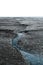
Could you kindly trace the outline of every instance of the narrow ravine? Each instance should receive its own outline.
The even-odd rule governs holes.
[[[19,40],[25,35],[22,33],[18,33],[17,37],[13,39],[13,48],[15,45],[15,47],[19,49],[19,50],[23,56],[25,60],[27,60],[28,63],[30,60],[30,64],[33,65],[43,65],[43,57],[39,56],[38,54],[36,55],[28,53],[25,51],[20,49],[17,45],[18,40]]]

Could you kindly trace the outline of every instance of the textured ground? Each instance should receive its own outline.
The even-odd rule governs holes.
[[[9,30],[10,29],[10,30],[13,30],[15,34],[15,33],[17,34],[21,32],[24,34],[24,37],[21,38],[20,40],[18,41],[18,46],[20,46],[20,48],[22,48],[28,52],[33,54],[34,53],[35,54],[43,55],[43,18],[40,18],[38,17],[38,18],[35,18],[35,17],[22,17],[20,18],[20,17],[15,17],[13,18],[14,17],[10,18],[8,17],[8,18],[0,18],[0,28],[2,30],[3,29],[4,30],[5,29]],[[2,45],[0,45],[0,49],[3,50],[3,52],[0,51],[0,54],[3,56],[0,56],[0,58],[3,57],[7,53],[4,53],[6,50],[8,52],[11,50],[11,51],[15,51],[14,49],[11,49],[13,47],[9,48],[9,51],[8,51],[8,44],[6,48],[6,44],[4,43],[4,47],[3,47],[3,42]],[[7,59],[8,60],[8,62],[6,61],[6,63],[11,62],[11,61],[14,62],[12,61],[12,57],[11,58],[8,57]],[[8,60],[8,58],[11,59],[11,61]],[[0,40],[1,40],[1,35],[0,35]],[[18,58],[17,54],[15,57],[17,57]],[[18,65],[20,64],[20,62],[18,63]],[[1,61],[2,64],[4,63]],[[1,46],[2,46],[3,48],[1,48]],[[10,53],[13,54],[13,52]],[[11,55],[8,53],[8,55]],[[22,59],[21,61],[24,60]],[[3,38],[3,40],[5,39]],[[1,53],[3,53],[3,55]],[[18,62],[18,60],[16,62]],[[23,63],[25,62],[23,61]],[[25,65],[24,63],[23,65]],[[3,48],[5,48],[3,49]],[[16,54],[14,53],[14,54]],[[4,34],[5,35],[5,34]],[[4,41],[5,42],[5,41]],[[10,41],[11,42],[11,41]],[[1,44],[1,43],[0,43]],[[18,53],[17,53],[18,54]],[[21,54],[20,54],[21,55]],[[3,59],[3,58],[2,58]],[[6,59],[5,60],[6,60]],[[22,64],[22,63],[21,63]],[[17,65],[17,64],[16,65]]]
[[[9,43],[0,43],[0,65],[27,65],[24,59],[21,54],[17,49],[12,47]]]

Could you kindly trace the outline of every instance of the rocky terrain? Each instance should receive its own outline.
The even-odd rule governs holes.
[[[21,54],[17,48],[13,48],[10,44],[6,42],[7,43],[2,42],[4,43],[0,43],[0,65],[27,65],[24,59]]]
[[[29,52],[31,52],[37,54],[38,53],[39,55],[39,53],[43,55],[43,31],[35,31],[27,33],[23,34],[26,36],[22,38],[18,41],[17,45]]]
[[[5,57],[7,56],[8,58],[7,59],[11,59],[11,61],[9,60],[7,62],[6,57],[4,62],[7,63],[7,65],[9,64],[9,65],[12,65],[13,60],[12,60],[14,58],[14,63],[13,63],[14,65],[21,65],[22,64],[22,65],[25,65],[26,64],[25,61],[29,64],[29,62],[30,62],[31,65],[38,65],[37,63],[35,64],[33,62],[32,63],[30,61],[31,61],[32,59],[31,60],[28,60],[29,62],[28,63],[26,59],[27,59],[27,57],[25,58],[24,54],[25,55],[25,52],[31,53],[29,54],[26,53],[26,57],[28,55],[34,54],[32,55],[33,56],[33,55],[37,55],[38,54],[39,55],[39,58],[41,56],[43,58],[43,18],[40,18],[39,17],[37,18],[37,17],[6,17],[4,18],[2,17],[2,18],[0,18],[0,30],[4,30],[5,31],[6,30],[7,32],[5,33],[4,32],[0,32],[0,42],[2,42],[2,43],[0,43],[0,50],[4,50],[2,52],[0,51],[0,53],[2,56],[0,56],[1,59],[5,55]],[[39,64],[39,65],[43,65],[43,63],[42,62],[43,62],[43,59],[41,59],[42,60],[38,59],[38,63],[40,63],[41,62],[42,64]],[[19,60],[20,60],[20,62],[18,60],[16,60],[17,64],[15,63],[15,57],[17,57],[17,59],[19,58],[19,56],[21,56]],[[20,55],[18,56],[17,55],[15,56],[15,51],[17,51],[17,53],[16,54]],[[8,30],[11,30],[13,33],[10,32],[9,34]],[[10,58],[8,57],[9,56],[12,55],[12,57]],[[9,47],[9,43],[11,44],[11,46]],[[14,57],[13,57],[13,52],[14,52]],[[2,60],[0,63],[2,63],[3,64]],[[23,61],[24,64],[21,63]],[[3,48],[1,48],[1,45]],[[20,50],[23,50],[20,52]],[[10,54],[10,51],[11,51],[11,54]],[[25,52],[22,52],[22,51],[25,51]],[[15,48],[15,46],[17,47]],[[8,56],[6,54],[8,54]],[[11,64],[9,64],[11,62]],[[7,45],[6,42],[7,42]],[[6,53],[5,53],[6,50]],[[34,57],[37,58],[37,57]],[[9,37],[9,36],[11,36]],[[2,41],[4,41],[2,42]],[[3,45],[4,44],[4,46]],[[12,46],[12,45],[14,45]],[[16,49],[16,48],[18,48]],[[1,53],[3,53],[1,54]],[[35,61],[36,62],[36,60]],[[39,61],[40,60],[40,62]],[[5,41],[6,40],[6,41]],[[3,43],[4,42],[4,43]],[[14,48],[13,48],[14,47]],[[3,49],[4,48],[4,49]],[[17,50],[18,49],[18,50]],[[19,50],[19,51],[18,50]],[[20,54],[19,54],[20,53]],[[2,55],[3,54],[3,55]],[[29,56],[28,56],[29,57]],[[12,57],[13,57],[13,58]],[[33,58],[33,57],[32,57]],[[23,58],[23,59],[22,59]],[[4,60],[4,59],[3,59]],[[11,62],[12,61],[12,62]],[[42,62],[41,61],[42,61]],[[33,64],[32,64],[33,63]]]
[[[16,31],[17,33],[21,28],[22,30],[23,25],[20,24],[16,21],[16,23],[14,18],[14,22],[12,18],[1,18],[0,21],[0,65],[30,65],[30,63],[27,63],[27,62],[24,58],[19,50],[15,47],[13,49],[12,44],[12,39],[16,37],[17,35]],[[25,28],[27,25],[24,25]],[[21,26],[19,29],[19,25]],[[11,19],[11,20],[10,21],[10,19]],[[13,22],[15,23],[12,23]]]

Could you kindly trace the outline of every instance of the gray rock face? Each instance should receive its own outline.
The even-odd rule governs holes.
[[[11,48],[13,47],[9,44],[4,43],[0,43],[0,65],[26,65],[26,63],[21,54],[16,48]]]
[[[11,17],[7,18],[8,17],[4,18],[0,18],[0,29],[6,29],[15,30],[13,31],[18,32],[25,29],[26,27],[26,25],[22,25],[15,17],[13,18],[14,17],[10,18]]]

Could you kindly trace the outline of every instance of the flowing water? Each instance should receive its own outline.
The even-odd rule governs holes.
[[[37,55],[29,53],[25,51],[20,49],[17,45],[18,40],[20,40],[23,36],[24,38],[24,34],[22,33],[18,33],[17,37],[13,39],[13,48],[14,46],[19,49],[25,60],[27,60],[27,62],[30,62],[30,65],[43,65],[43,57],[42,57],[37,54]]]

